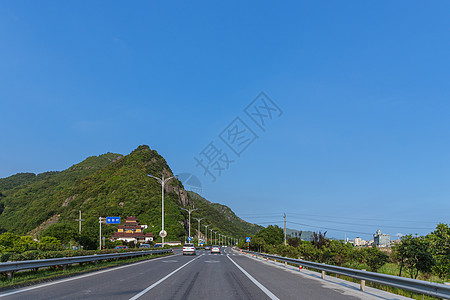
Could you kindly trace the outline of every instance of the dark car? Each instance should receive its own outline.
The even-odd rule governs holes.
[[[128,249],[128,247],[124,245],[120,245],[118,246],[117,246],[113,249]]]
[[[139,248],[151,248],[150,244],[140,244]]]

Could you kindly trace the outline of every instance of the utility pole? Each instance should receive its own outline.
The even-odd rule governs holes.
[[[86,220],[82,219],[81,215],[82,213],[80,209],[79,212],[79,218],[75,220],[79,222],[79,233],[81,237],[81,222]],[[78,249],[79,250],[81,250],[81,244],[79,244]]]
[[[162,188],[162,229],[159,234],[162,238],[162,245],[164,248],[164,239],[167,234],[167,233],[164,229],[164,188],[166,183],[170,180],[174,178],[178,177],[178,175],[173,176],[165,179],[163,174],[162,178],[159,178],[149,174],[147,175],[155,179],[161,184]]]
[[[79,234],[81,234],[81,226],[82,226],[81,222],[84,221],[86,221],[81,217],[82,213],[80,209],[79,212],[79,218],[74,220],[79,222]]]
[[[287,243],[287,239],[286,226],[286,215],[284,212],[284,243],[285,247]]]
[[[198,222],[198,234],[197,232],[198,238],[198,246],[200,246],[199,244],[200,236],[200,232],[201,234],[200,229],[200,224],[201,220],[205,219],[205,217],[203,218],[193,218],[196,219]]]
[[[188,212],[189,214],[189,237],[191,237],[191,222],[190,224],[191,213],[196,210],[199,210],[197,209],[190,209],[180,208]]]

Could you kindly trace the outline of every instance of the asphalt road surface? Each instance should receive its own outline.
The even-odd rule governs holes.
[[[24,288],[5,291],[0,294],[0,300],[5,299],[180,299],[332,299],[400,299],[395,297],[372,298],[369,294],[361,292],[354,288],[336,285],[331,287],[316,279],[301,276],[293,271],[274,266],[267,263],[257,261],[229,248],[223,248],[221,254],[211,254],[207,251],[199,250],[196,256],[183,256],[179,250],[173,255],[81,275]]]

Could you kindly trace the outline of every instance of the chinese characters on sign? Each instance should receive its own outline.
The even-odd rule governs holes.
[[[224,171],[229,169],[231,163],[234,163],[236,159],[240,157],[251,144],[256,141],[259,137],[255,131],[258,129],[264,133],[269,123],[282,115],[282,111],[276,103],[272,100],[262,91],[244,110],[247,119],[249,119],[254,122],[246,123],[244,119],[238,116],[218,135],[218,140],[214,139],[205,147],[194,158],[197,167],[201,168],[203,175],[211,178],[212,182],[215,182],[217,178],[221,176]]]

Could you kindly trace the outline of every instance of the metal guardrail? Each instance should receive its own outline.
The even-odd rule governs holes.
[[[172,249],[163,249],[159,250],[154,250],[131,252],[104,254],[82,256],[68,257],[36,260],[18,261],[6,262],[0,263],[0,273],[7,273],[10,278],[12,273],[17,271],[31,269],[38,269],[44,267],[48,267],[55,266],[59,265],[64,266],[72,264],[88,262],[93,262],[103,260],[125,258],[138,256],[142,256],[151,254],[172,253]]]
[[[402,289],[417,293],[446,299],[450,299],[450,286],[443,284],[430,282],[391,275],[376,273],[367,271],[359,270],[336,266],[313,262],[303,260],[284,257],[243,250],[241,250],[242,252],[256,256],[265,257],[265,258],[306,267],[322,271],[322,279],[324,276],[324,272],[327,272],[341,275],[361,280],[361,288],[364,292],[364,285],[366,280],[368,281]]]

